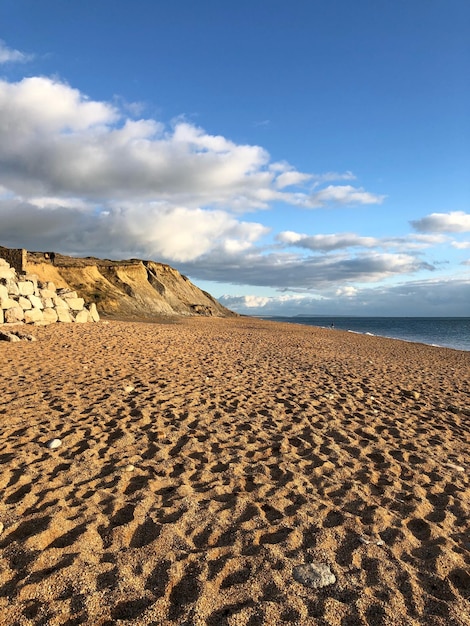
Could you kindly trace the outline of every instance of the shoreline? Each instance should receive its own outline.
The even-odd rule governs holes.
[[[243,316],[235,318],[179,318],[176,323],[106,320],[91,325],[67,324],[28,329],[38,341],[2,344],[0,411],[2,460],[0,515],[0,607],[5,624],[109,625],[113,624],[219,626],[297,624],[301,626],[464,626],[470,622],[470,542],[468,465],[470,353],[460,350]],[[311,587],[298,573],[314,562],[330,568],[325,587]],[[46,446],[54,437],[62,442],[56,450]]]
[[[331,330],[339,330],[349,332],[353,334],[373,336],[381,338],[420,344],[434,347],[470,352],[470,343],[467,348],[461,345],[453,344],[440,344],[422,339],[417,335],[412,338],[407,338],[403,336],[385,334],[380,332],[373,332],[365,330],[356,330],[345,327],[341,328],[336,326],[333,327],[329,324],[315,324],[311,322],[308,323],[300,321],[302,316],[296,317],[269,316],[267,317],[257,317],[257,319],[263,319],[267,321],[279,321],[289,323],[297,324]],[[327,318],[342,321],[346,319],[361,320],[408,320],[412,321],[433,320],[463,320],[470,321],[470,317],[460,317],[456,318],[452,317],[445,318],[441,317],[437,318],[417,317],[394,317],[378,316],[374,317],[364,316],[303,316],[307,319],[313,320],[317,317],[322,320]]]

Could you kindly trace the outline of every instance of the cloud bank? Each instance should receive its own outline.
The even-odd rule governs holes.
[[[305,256],[292,253],[273,253],[261,254],[255,252],[231,259],[222,255],[213,254],[209,257],[203,257],[197,261],[197,272],[200,279],[225,283],[228,274],[233,284],[254,286],[258,287],[267,286],[277,289],[298,290],[322,290],[331,286],[358,282],[376,282],[398,275],[414,273],[421,270],[434,271],[434,266],[411,254],[367,252],[353,256],[343,253],[325,255]],[[182,263],[180,267],[184,273],[192,274],[193,265]]]
[[[272,163],[268,153],[260,146],[236,144],[222,136],[209,135],[204,130],[184,121],[179,121],[169,128],[154,120],[124,118],[116,107],[108,103],[92,101],[68,85],[42,77],[31,77],[16,83],[0,82],[0,110],[2,121],[0,128],[0,157],[3,170],[1,183],[18,195],[64,197],[79,196],[91,202],[112,204],[121,201],[150,201],[190,207],[221,207],[231,211],[268,208],[271,202],[278,201],[312,208],[330,204],[365,204],[381,202],[382,197],[349,185],[330,185],[318,191],[282,191],[287,187],[307,182],[314,176],[296,171],[286,163]]]
[[[240,221],[239,215],[269,209],[274,201],[309,208],[332,205],[381,203],[383,197],[349,185],[318,186],[334,178],[351,180],[354,175],[328,173],[324,176],[298,172],[287,163],[272,162],[268,153],[261,146],[237,144],[220,135],[212,135],[182,119],[168,126],[154,120],[128,118],[113,104],[91,100],[79,91],[62,82],[44,77],[30,77],[17,82],[0,81],[0,212],[5,221],[4,237],[20,239],[25,233],[24,222],[37,223],[35,242],[50,241],[50,225],[54,223],[53,233],[73,254],[103,253],[121,256],[130,252],[164,258],[169,261],[196,259],[211,249],[244,250],[269,231],[258,222]]]
[[[243,314],[267,316],[323,315],[328,316],[342,315],[359,316],[400,316],[404,315],[423,316],[449,316],[449,303],[452,302],[452,315],[457,316],[468,317],[468,302],[470,302],[470,280],[460,278],[458,279],[441,279],[409,282],[396,285],[365,288],[347,288],[326,292],[320,297],[307,294],[291,294],[256,299],[250,296],[239,296],[227,295],[219,298],[222,304]]]

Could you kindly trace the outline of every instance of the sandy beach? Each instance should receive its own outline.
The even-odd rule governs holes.
[[[1,472],[0,477],[0,623],[10,626],[109,626],[116,624],[202,626],[249,626],[287,624],[330,626],[468,626],[470,622],[470,493],[468,480],[470,427],[470,353],[336,331],[246,318],[222,319],[187,319],[167,323],[112,321],[89,324],[60,324],[28,328],[36,342],[0,343]],[[298,576],[314,564],[328,565],[332,575],[326,585]],[[55,437],[62,443],[54,450],[46,445]]]

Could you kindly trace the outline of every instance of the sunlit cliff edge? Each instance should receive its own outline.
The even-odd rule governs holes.
[[[238,315],[224,307],[208,293],[200,289],[175,269],[166,264],[136,259],[117,261],[90,257],[82,258],[71,257],[55,253],[33,252],[27,251],[24,270],[28,273],[34,274],[42,281],[52,281],[58,288],[65,287],[77,292],[86,302],[95,303],[100,314],[106,317],[151,319],[162,316],[201,316],[230,317]],[[0,256],[8,249],[0,247]]]

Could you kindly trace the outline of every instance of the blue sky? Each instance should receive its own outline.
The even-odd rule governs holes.
[[[466,0],[364,0],[222,1],[82,0],[2,0],[0,14],[0,245],[118,259],[137,257],[169,263],[235,311],[257,315],[470,315],[470,3]]]

